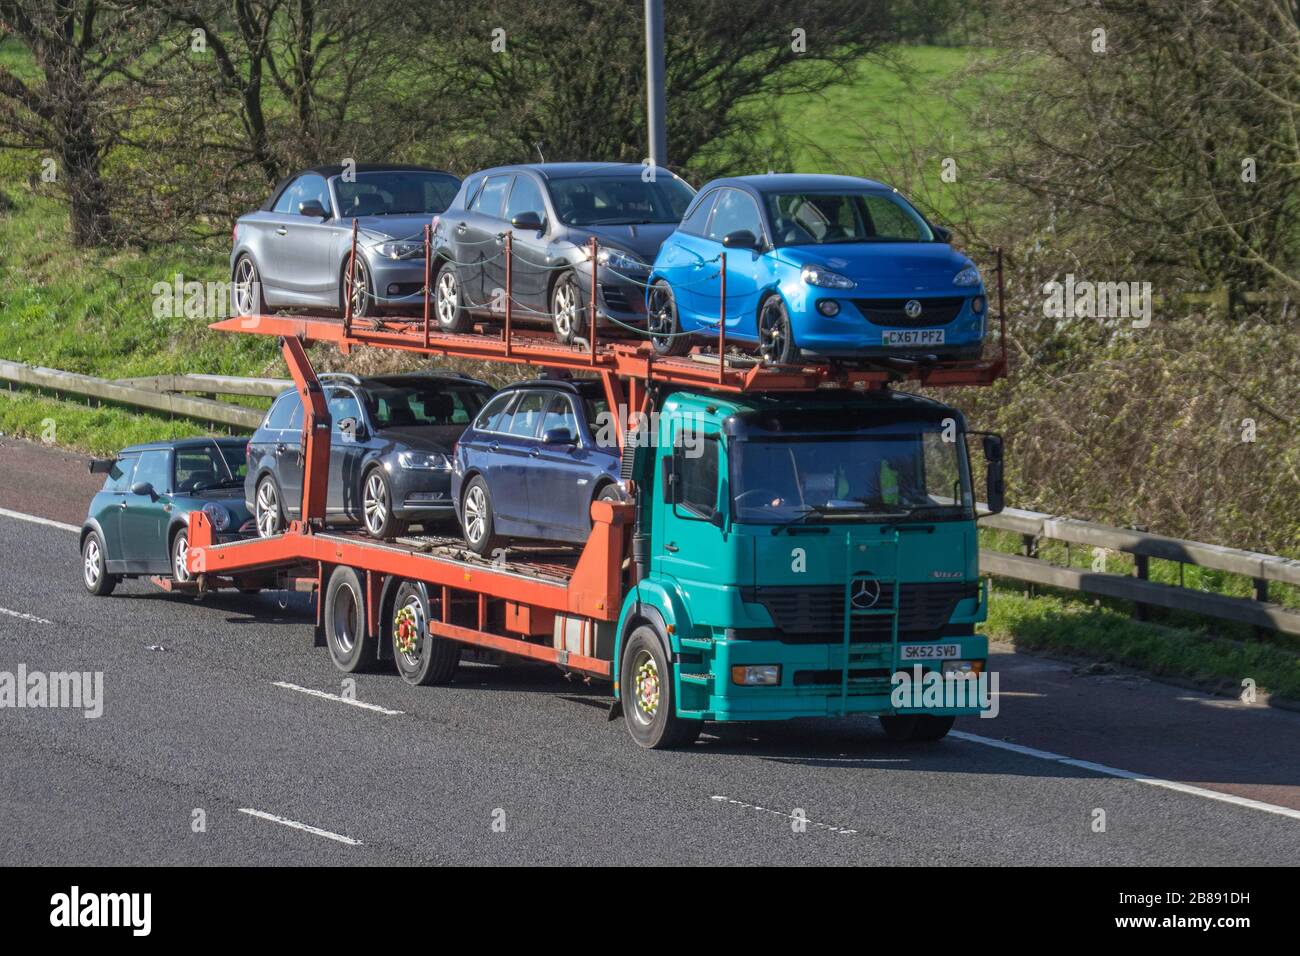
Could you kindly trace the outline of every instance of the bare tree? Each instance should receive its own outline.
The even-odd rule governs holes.
[[[113,234],[110,198],[103,174],[104,157],[118,143],[132,95],[132,80],[158,62],[153,49],[159,23],[136,3],[105,0],[0,0],[0,41],[10,35],[22,41],[31,55],[37,75],[28,78],[0,66],[0,145],[50,154],[55,163],[50,169],[70,203],[72,241],[85,247],[108,240]]]

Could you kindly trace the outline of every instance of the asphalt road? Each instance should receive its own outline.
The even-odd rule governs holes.
[[[129,582],[108,598],[92,598],[81,589],[75,531],[0,514],[0,672],[98,671],[103,673],[103,715],[90,719],[71,709],[0,709],[0,864],[714,863],[879,864],[1284,864],[1300,857],[1300,714],[1215,698],[1128,676],[1079,676],[1069,665],[999,649],[991,665],[1001,673],[1001,716],[958,721],[957,735],[932,746],[891,744],[870,719],[710,727],[698,745],[684,752],[644,752],[633,746],[620,722],[607,722],[605,696],[544,666],[464,666],[453,686],[414,689],[390,674],[357,675],[354,697],[368,708],[303,691],[343,695],[343,677],[311,642],[310,608],[300,595],[214,596],[199,602]],[[78,523],[85,503],[73,456],[6,440],[0,446],[0,508]],[[52,477],[36,492],[27,489],[34,465]],[[809,822],[797,833],[792,814]]]

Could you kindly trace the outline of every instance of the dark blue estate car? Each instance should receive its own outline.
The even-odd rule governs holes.
[[[420,373],[362,378],[344,372],[320,375],[331,419],[330,466],[327,484],[326,518],[331,523],[360,523],[370,535],[384,539],[405,533],[409,524],[449,519],[454,515],[450,493],[451,451],[457,438],[493,393],[488,384],[453,373]],[[303,486],[302,436],[303,404],[297,392],[290,390],[279,396],[249,443],[244,497],[255,516],[257,532],[264,537],[283,532],[287,519],[300,517]]]
[[[113,458],[91,462],[91,473],[106,474],[104,485],[91,501],[80,535],[84,586],[94,595],[108,595],[122,578],[168,572],[177,582],[187,582],[188,522],[190,512],[201,509],[208,516],[217,542],[227,542],[252,532],[252,521],[242,499],[246,438],[196,438],[130,446]]]
[[[585,542],[591,531],[590,505],[596,499],[621,499],[618,440],[601,384],[591,380],[541,380],[508,385],[491,399],[460,438],[454,457],[451,491],[468,545],[480,554],[488,554],[504,539],[514,537],[578,543]]]

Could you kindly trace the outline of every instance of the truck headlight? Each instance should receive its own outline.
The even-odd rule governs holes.
[[[780,684],[781,678],[781,665],[736,665],[731,668],[732,683],[742,686],[775,686]]]
[[[225,531],[229,527],[231,520],[231,514],[226,508],[219,504],[212,502],[203,505],[202,511],[217,532]]]
[[[424,257],[424,242],[402,241],[391,241],[381,243],[373,247],[376,253],[384,258],[396,260]]]
[[[853,289],[857,284],[847,277],[817,266],[805,265],[801,271],[801,277],[805,283],[822,288],[845,289]]]
[[[953,284],[957,286],[966,287],[979,285],[981,281],[980,273],[974,265],[968,265],[957,273],[953,278]]]
[[[403,451],[396,457],[400,468],[410,470],[431,470],[450,471],[451,463],[446,455],[439,453],[427,453],[411,451]]]

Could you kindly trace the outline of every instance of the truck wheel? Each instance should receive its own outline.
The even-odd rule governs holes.
[[[347,673],[362,672],[373,668],[377,657],[375,639],[367,636],[364,590],[357,572],[351,568],[341,566],[336,568],[330,577],[326,592],[323,617],[326,641],[332,660],[338,669]]]
[[[489,556],[500,541],[494,533],[494,521],[490,494],[483,476],[476,475],[468,484],[463,496],[461,511],[461,522],[466,541],[472,550],[480,555]]]
[[[82,546],[83,570],[83,583],[89,593],[96,596],[107,596],[112,592],[120,580],[120,576],[108,574],[106,570],[106,554],[103,542],[98,532],[92,531],[84,540]]]
[[[880,716],[879,720],[886,734],[892,740],[902,742],[934,742],[946,736],[953,726],[955,718],[951,716],[939,716],[918,714]]]
[[[702,721],[677,717],[672,670],[657,634],[649,626],[640,626],[631,633],[622,656],[620,687],[625,723],[634,741],[645,749],[665,749],[690,745],[701,731]]]
[[[432,685],[450,683],[457,670],[461,654],[461,644],[428,634],[427,625],[431,618],[430,609],[424,589],[409,581],[402,583],[394,600],[390,628],[394,658],[399,676],[408,683],[415,685]]]

